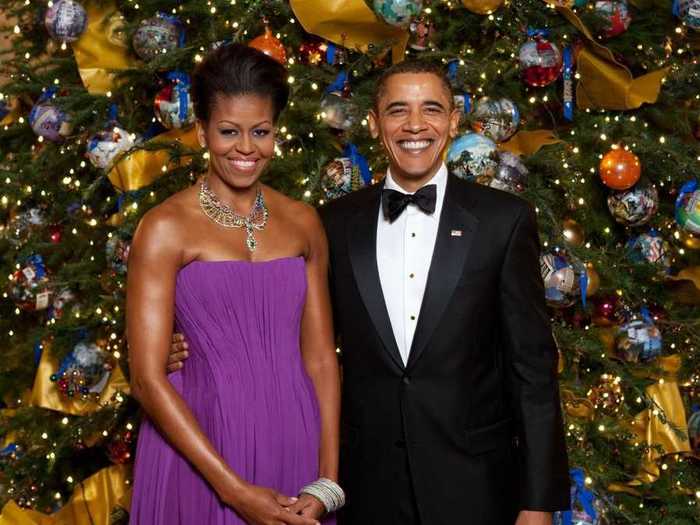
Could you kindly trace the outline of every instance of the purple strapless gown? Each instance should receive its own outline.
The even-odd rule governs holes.
[[[288,496],[295,496],[303,485],[318,478],[320,419],[315,389],[304,368],[300,352],[300,324],[306,297],[305,259],[297,257],[254,263],[243,261],[194,261],[178,272],[176,287],[176,328],[188,339],[190,356],[183,369],[169,376],[170,382],[187,403],[205,434],[230,467],[247,482],[274,489]],[[237,525],[245,523],[233,509],[222,504],[213,490],[187,461],[171,447],[146,416],[139,431],[130,522],[136,525]],[[329,517],[323,524],[332,524],[336,521]]]

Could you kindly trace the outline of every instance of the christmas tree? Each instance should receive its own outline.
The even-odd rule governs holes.
[[[390,63],[415,57],[443,64],[464,114],[462,135],[453,142],[446,160],[453,174],[523,196],[537,209],[543,250],[541,266],[560,354],[560,377],[572,474],[573,512],[555,516],[560,523],[688,524],[700,521],[700,351],[700,192],[696,179],[700,165],[700,0],[514,0],[220,0],[168,2],[161,0],[0,0],[0,274],[2,281],[0,307],[0,523],[105,523],[127,519],[129,472],[141,414],[129,396],[124,319],[125,272],[131,234],[143,213],[175,192],[193,184],[208,162],[195,140],[188,75],[211,47],[239,41],[259,48],[286,64],[293,97],[280,122],[276,157],[264,181],[294,197],[318,205],[381,179],[387,164],[379,146],[370,139],[365,118],[378,74]]]

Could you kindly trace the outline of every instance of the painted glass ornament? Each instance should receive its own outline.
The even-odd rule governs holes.
[[[413,17],[419,15],[422,9],[422,0],[373,0],[373,5],[375,13],[383,20],[390,25],[400,27],[407,27]]]
[[[642,182],[627,190],[613,193],[607,197],[607,201],[610,212],[617,222],[632,227],[639,226],[647,223],[656,212],[658,208],[659,199],[658,192],[655,186],[648,182]]]
[[[496,173],[499,161],[497,147],[492,140],[478,133],[468,132],[453,141],[448,151],[446,164],[450,172],[459,177],[470,180],[482,181],[487,185]]]
[[[604,184],[612,189],[619,190],[626,190],[632,187],[638,182],[641,175],[641,163],[639,159],[635,154],[628,150],[618,147],[610,151],[603,156],[599,166],[599,172],[601,179]]]
[[[535,87],[543,87],[552,83],[558,79],[562,71],[563,65],[563,60],[561,52],[556,45],[547,40],[546,36],[546,32],[539,30],[531,30],[528,32],[530,39],[523,44],[519,52],[519,60],[523,81],[530,86]]]
[[[697,179],[695,179],[685,183],[680,190],[675,203],[675,214],[676,220],[680,227],[693,234],[700,234],[700,190]]]
[[[160,13],[156,15],[141,21],[132,38],[132,45],[137,55],[144,60],[148,61],[152,60],[158,55],[176,49],[181,43],[184,34],[179,23],[176,18]]]
[[[517,130],[520,122],[520,113],[517,106],[514,102],[507,98],[495,99],[484,97],[477,102],[473,117],[473,122],[472,126],[475,131],[484,135],[490,138],[496,142],[502,142],[507,140],[513,136]]]
[[[53,39],[65,42],[72,42],[78,39],[85,29],[87,22],[87,15],[85,10],[82,5],[73,0],[59,0],[51,4],[47,10],[44,19],[45,26],[49,34]]]

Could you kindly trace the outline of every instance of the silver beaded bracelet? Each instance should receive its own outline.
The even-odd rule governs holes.
[[[301,489],[300,494],[307,494],[316,498],[323,504],[328,513],[337,511],[345,505],[345,494],[341,487],[335,482],[327,478],[321,478],[305,486]]]

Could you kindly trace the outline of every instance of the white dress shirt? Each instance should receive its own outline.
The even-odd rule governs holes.
[[[381,286],[393,331],[404,365],[407,363],[423,299],[438,230],[439,220],[443,204],[448,175],[447,167],[443,164],[437,173],[426,185],[433,184],[437,185],[435,213],[428,215],[414,204],[410,204],[392,224],[386,219],[380,205],[377,233],[376,255]],[[384,188],[406,193],[394,180],[388,170],[386,177]]]

